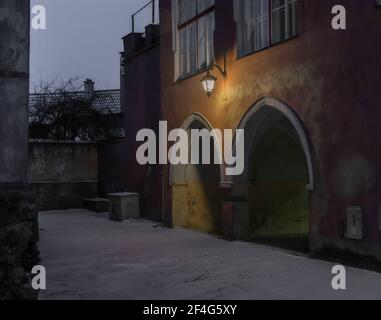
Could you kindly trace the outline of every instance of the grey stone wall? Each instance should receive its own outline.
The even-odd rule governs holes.
[[[36,197],[37,206],[40,211],[47,210],[59,210],[77,208],[82,208],[84,199],[89,198],[93,198],[97,196],[98,155],[97,144],[93,143],[86,143],[64,142],[44,140],[31,140],[29,146],[29,158],[28,177],[33,191]]]
[[[29,273],[33,267],[40,263],[39,254],[36,244],[38,240],[38,213],[33,203],[33,198],[28,186],[19,184],[15,185],[8,184],[6,185],[0,185],[0,300],[9,299],[36,299],[39,293],[31,288],[31,278]]]
[[[0,160],[0,183],[25,183],[27,175],[27,150],[28,146],[27,141],[28,132],[27,117],[27,106],[29,86],[29,18],[30,12],[29,1],[25,0],[2,0],[0,3]]]
[[[27,106],[29,90],[29,39],[30,5],[29,0],[0,0],[0,7],[0,300],[7,299],[37,299],[38,292],[32,290],[30,272],[33,266],[39,263],[39,254],[36,247],[36,243],[38,239],[38,214],[27,183],[28,131],[28,123]]]

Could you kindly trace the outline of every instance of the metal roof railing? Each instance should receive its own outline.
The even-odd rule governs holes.
[[[156,6],[156,0],[152,0],[142,7],[131,16],[132,28],[132,33],[136,32],[135,31],[135,17],[148,7],[151,5],[152,5],[152,24],[156,23],[155,22],[156,9],[155,4]]]

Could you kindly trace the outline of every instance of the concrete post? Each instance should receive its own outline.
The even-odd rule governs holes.
[[[31,288],[29,273],[34,264],[38,263],[39,259],[36,244],[38,234],[37,213],[27,185],[28,141],[28,114],[27,110],[29,90],[29,41],[30,19],[30,0],[1,0],[0,5],[0,269],[0,299],[32,299],[37,297],[37,293]]]

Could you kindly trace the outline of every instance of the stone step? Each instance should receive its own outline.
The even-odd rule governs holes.
[[[108,212],[109,208],[109,202],[107,199],[101,198],[95,198],[93,199],[85,199],[84,202],[84,207],[88,210],[98,213]]]

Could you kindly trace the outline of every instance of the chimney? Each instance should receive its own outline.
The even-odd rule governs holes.
[[[146,47],[149,47],[159,42],[160,38],[160,25],[150,24],[145,27],[145,42]]]
[[[131,33],[123,37],[124,47],[125,57],[128,59],[133,56],[138,52],[143,49],[144,49],[145,43],[145,39],[143,35],[143,33]]]
[[[84,83],[84,95],[86,100],[91,100],[94,96],[94,86],[95,84],[91,79],[87,79]]]

